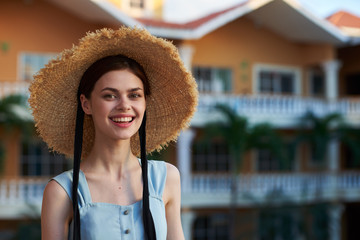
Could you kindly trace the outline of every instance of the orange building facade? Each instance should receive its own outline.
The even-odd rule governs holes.
[[[346,122],[355,129],[359,129],[360,111],[360,91],[356,89],[360,74],[358,55],[360,42],[356,36],[349,36],[339,28],[324,20],[318,19],[300,7],[292,0],[274,0],[260,1],[252,0],[184,24],[170,23],[160,18],[163,1],[153,1],[142,17],[140,9],[135,9],[132,15],[120,9],[125,3],[129,9],[133,1],[102,1],[82,0],[72,4],[68,1],[54,0],[4,0],[0,4],[0,97],[15,93],[28,94],[27,88],[35,72],[64,48],[69,48],[88,32],[104,27],[117,28],[122,25],[145,27],[155,35],[172,40],[176,45],[185,64],[196,78],[200,94],[198,110],[191,123],[190,129],[181,133],[177,143],[172,144],[163,156],[178,166],[182,179],[182,220],[186,239],[229,239],[229,208],[232,197],[230,186],[231,175],[229,151],[221,143],[210,146],[206,151],[199,148],[201,137],[208,122],[223,119],[213,108],[218,103],[226,104],[239,114],[247,118],[251,125],[264,122],[270,123],[278,132],[290,138],[298,129],[299,119],[309,110],[319,117],[339,111]],[[292,235],[304,239],[357,239],[356,227],[352,222],[360,211],[360,167],[351,163],[340,141],[331,141],[327,149],[326,162],[321,166],[313,161],[311,147],[307,145],[299,146],[289,168],[281,169],[278,163],[268,152],[254,149],[246,153],[238,178],[239,187],[235,210],[238,214],[236,234],[244,239],[273,239],[286,236],[281,233],[270,234],[271,230],[283,228],[286,222]],[[0,179],[0,238],[12,235],[24,217],[23,213],[39,215],[43,187],[52,176],[71,167],[71,161],[52,153],[48,153],[45,145],[37,139],[30,143],[23,143],[19,132],[6,135],[4,130],[0,136],[6,147],[4,170]],[[319,227],[314,211],[320,212],[326,218],[323,237],[316,238],[314,226]],[[277,221],[281,228],[268,223]],[[156,12],[149,16],[149,9]]]

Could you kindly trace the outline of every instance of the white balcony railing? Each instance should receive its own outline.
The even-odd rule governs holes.
[[[15,204],[36,204],[41,203],[42,199],[43,191],[48,180],[36,179],[31,179],[27,180],[23,179],[4,179],[0,181],[0,205]]]
[[[286,195],[290,195],[307,192],[310,194],[320,190],[329,189],[337,189],[342,191],[349,189],[358,189],[360,192],[360,172],[345,172],[334,175],[327,173],[294,173],[282,174],[278,173],[274,174],[242,174],[237,177],[237,185],[239,194],[240,193],[265,194],[280,190]],[[25,180],[23,179],[13,179],[11,180],[0,180],[0,204],[29,203],[37,203],[41,201],[44,188],[48,180],[36,179]],[[189,189],[183,189],[187,193],[230,193],[231,179],[231,175],[205,174],[193,174],[191,177],[191,185]]]
[[[299,117],[310,111],[319,116],[324,116],[331,113],[339,113],[343,115],[345,119],[355,123],[360,119],[360,99],[355,99],[343,98],[332,101],[328,101],[324,99],[311,98],[298,96],[254,95],[238,95],[220,94],[216,95],[210,94],[200,94],[198,108],[198,110],[192,122],[193,126],[202,125],[209,120],[218,120],[219,116],[214,113],[214,107],[218,104],[224,104],[232,108],[240,115],[245,116],[254,121],[261,121],[265,120],[276,125],[293,125]]]
[[[314,200],[322,199],[330,200],[333,198],[341,198],[344,200],[349,200],[355,197],[360,199],[360,172],[342,172],[337,174],[325,173],[303,173],[249,174],[241,174],[236,178],[237,184],[237,191],[240,196],[250,197],[254,200],[263,200],[275,193],[277,198],[283,197],[295,200]],[[206,196],[214,196],[216,194],[230,195],[231,191],[231,175],[193,174],[191,178],[189,189],[183,189],[184,194],[188,196],[200,194]]]
[[[29,93],[28,89],[30,84],[29,83],[29,82],[22,81],[20,82],[0,82],[0,99],[6,96],[13,94],[18,94],[29,95]]]
[[[217,120],[223,118],[218,114],[214,113],[214,106],[218,104],[224,104],[229,106],[239,114],[243,116],[249,117],[250,121],[265,121],[281,126],[296,124],[299,117],[303,116],[306,112],[310,111],[319,116],[324,116],[334,112],[342,114],[345,119],[350,123],[357,124],[360,120],[360,99],[350,98],[342,98],[332,101],[328,101],[324,99],[296,96],[264,95],[246,95],[224,94],[205,94],[201,93],[199,98],[199,102],[197,112],[192,121],[193,126],[200,126],[210,120]],[[0,82],[0,99],[5,96],[12,94],[21,94],[28,95],[29,82],[21,81],[16,82]]]
[[[275,195],[276,199],[290,199],[297,202],[306,202],[320,200],[330,201],[340,199],[344,201],[360,200],[360,172],[341,172],[337,174],[325,173],[295,173],[253,174],[242,174],[237,177],[239,202],[244,201],[249,205],[273,200],[273,198],[268,198]],[[44,188],[48,180],[44,179],[16,179],[11,180],[0,180],[0,218],[7,217],[16,217],[15,214],[22,214],[30,206],[35,206],[40,209],[42,198]],[[231,175],[201,174],[193,174],[190,178],[190,184],[187,188],[183,188],[183,202],[184,206],[206,206],[207,204],[228,206],[231,193]]]
[[[39,218],[42,200],[43,193],[47,180],[37,179],[2,179],[0,182],[0,219],[7,219],[32,218]]]

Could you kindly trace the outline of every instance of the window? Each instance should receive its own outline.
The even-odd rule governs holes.
[[[258,232],[260,240],[268,240],[279,239],[283,240],[288,239],[300,239],[301,236],[299,220],[301,216],[297,208],[284,207],[282,208],[272,208],[260,210],[259,219]]]
[[[20,162],[20,171],[22,176],[53,176],[57,175],[70,168],[70,160],[66,159],[64,155],[57,154],[53,152],[49,152],[49,150],[45,143],[37,139],[25,142],[22,145],[21,157]]]
[[[193,227],[193,238],[191,239],[198,240],[228,240],[229,238],[229,225],[228,221],[229,217],[225,214],[221,214],[217,213],[218,214],[214,214],[206,216],[200,216],[195,219]]]
[[[326,167],[327,163],[326,159],[328,154],[326,150],[327,149],[322,149],[321,146],[317,145],[313,143],[308,143],[304,146],[306,146],[308,153],[308,167],[319,170],[327,168]]]
[[[193,159],[192,164],[193,164],[192,168],[194,172],[228,172],[230,168],[230,156],[228,148],[226,144],[224,143],[212,142],[211,144],[201,143],[194,143],[192,153],[193,151]]]
[[[309,79],[310,80],[309,87],[310,96],[320,97],[324,97],[325,95],[325,78],[324,74],[322,70],[317,68],[314,68],[310,70]]]
[[[355,158],[354,154],[349,146],[342,144],[341,147],[342,152],[344,161],[343,159],[344,164],[343,167],[348,170],[349,169],[355,170],[359,170],[360,168],[360,160]]]
[[[221,68],[201,67],[193,67],[193,74],[197,82],[198,86],[200,92],[209,92],[216,93],[231,92],[232,88],[232,84],[231,77],[232,79],[232,74],[230,69]]]
[[[271,153],[270,151],[265,149],[262,149],[257,151],[257,169],[259,172],[276,171],[280,169],[279,162]]]
[[[360,94],[360,72],[356,72],[358,73],[355,73],[348,75],[345,76],[345,82],[346,86],[345,90],[347,95],[354,96],[359,96]]]
[[[261,172],[282,171],[288,171],[293,170],[293,163],[291,162],[283,162],[279,160],[272,154],[270,150],[266,149],[258,149],[256,152],[257,171]]]
[[[138,8],[143,9],[144,7],[144,0],[130,0],[130,7],[133,8]]]
[[[254,77],[255,81],[254,82],[255,92],[263,93],[268,94],[288,94],[286,95],[300,94],[300,72],[297,68],[283,67],[269,65],[265,65],[257,64],[254,68]]]
[[[52,54],[32,53],[23,53],[20,55],[19,68],[19,77],[20,79],[25,81],[29,81],[33,80],[33,75],[36,73],[47,64],[49,60],[55,58],[57,54]]]

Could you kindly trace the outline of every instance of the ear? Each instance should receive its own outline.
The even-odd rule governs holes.
[[[80,100],[82,108],[85,113],[85,114],[90,115],[92,114],[91,104],[89,99],[86,98],[84,94],[81,94],[80,96]]]

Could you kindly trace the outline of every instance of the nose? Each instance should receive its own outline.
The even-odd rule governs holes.
[[[129,103],[127,99],[125,98],[120,98],[116,106],[117,111],[118,110],[125,111],[130,110],[130,108],[131,108]]]

